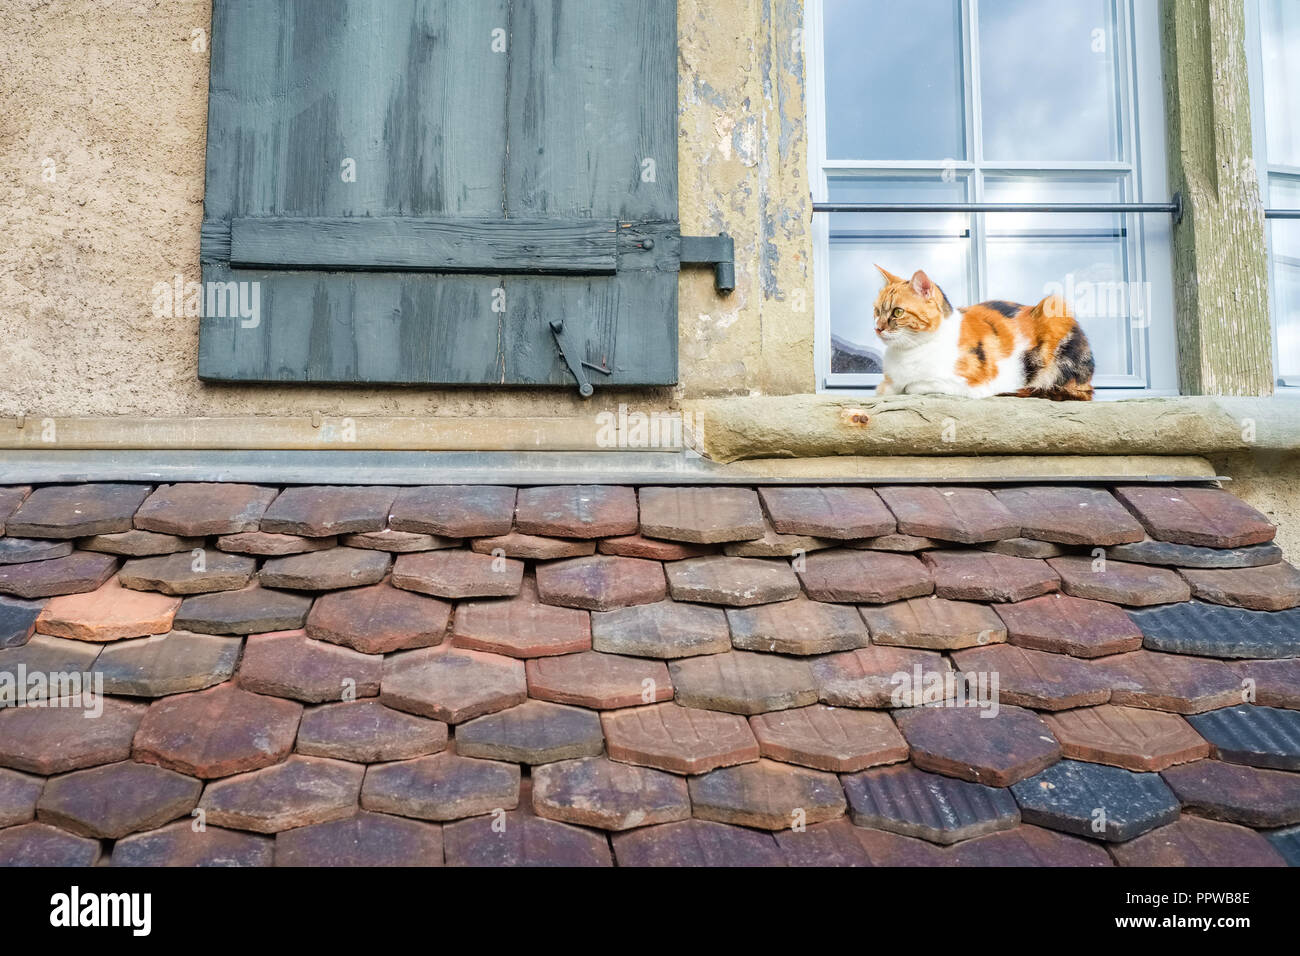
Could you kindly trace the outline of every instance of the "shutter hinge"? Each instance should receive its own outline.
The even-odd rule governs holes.
[[[560,354],[577,382],[579,393],[583,398],[591,397],[594,391],[592,384],[588,381],[584,369],[590,369],[605,375],[612,374],[611,370],[579,359],[576,344],[566,330],[563,319],[549,320],[549,325]]]
[[[681,251],[680,260],[683,265],[713,265],[715,270],[715,286],[718,292],[724,294],[731,292],[735,289],[734,240],[727,233],[721,233],[716,236],[681,236]]]

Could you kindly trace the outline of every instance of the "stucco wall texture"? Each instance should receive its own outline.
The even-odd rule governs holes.
[[[196,378],[198,320],[153,316],[151,287],[179,275],[196,282],[203,194],[208,61],[209,0],[0,0],[0,237],[0,416],[371,415],[587,415],[622,402],[639,409],[670,406],[682,397],[810,391],[813,387],[809,201],[804,126],[801,0],[679,0],[680,185],[682,230],[693,235],[728,231],[736,240],[737,289],[725,299],[713,291],[710,269],[687,270],[681,277],[680,384],[676,389],[604,391],[585,404],[570,390],[290,387],[209,385]]]

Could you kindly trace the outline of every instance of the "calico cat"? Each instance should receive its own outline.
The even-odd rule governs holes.
[[[935,393],[973,397],[1001,395],[1084,401],[1093,399],[1094,359],[1085,335],[1060,297],[1051,295],[1032,307],[1001,301],[987,301],[955,311],[942,291],[923,271],[917,271],[909,281],[876,266],[886,281],[873,306],[877,333],[886,346],[883,364],[884,375],[876,395]]]

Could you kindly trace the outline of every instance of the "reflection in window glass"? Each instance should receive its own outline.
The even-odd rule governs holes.
[[[978,7],[984,155],[989,160],[1107,161],[1120,159],[1117,41],[1112,0],[1058,0],[1048,5],[1039,0],[982,0]]]
[[[1279,374],[1291,382],[1300,382],[1300,220],[1271,220],[1270,224],[1273,280],[1272,305],[1277,324]],[[1270,204],[1278,208],[1300,208],[1300,182],[1289,182],[1280,180],[1275,182],[1270,191]]]
[[[1300,3],[1295,0],[1262,0],[1260,11],[1262,42],[1263,89],[1268,163],[1300,167],[1300,51]]]
[[[831,372],[867,374],[880,372],[884,346],[875,334],[872,306],[883,282],[875,263],[898,275],[910,276],[920,268],[938,282],[954,306],[965,305],[968,294],[967,262],[969,242],[969,216],[962,214],[836,214],[830,219],[831,321]],[[844,202],[958,202],[967,200],[967,182],[964,176],[947,180],[941,174],[924,177],[908,176],[874,177],[831,177],[828,182],[830,200]]]
[[[961,30],[959,0],[826,0],[824,11],[827,157],[832,159],[899,160],[965,158],[963,120]]]

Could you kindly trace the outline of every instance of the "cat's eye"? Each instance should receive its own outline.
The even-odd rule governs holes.
[[[892,316],[896,318],[902,317],[905,311],[900,307],[895,307],[892,311]]]

